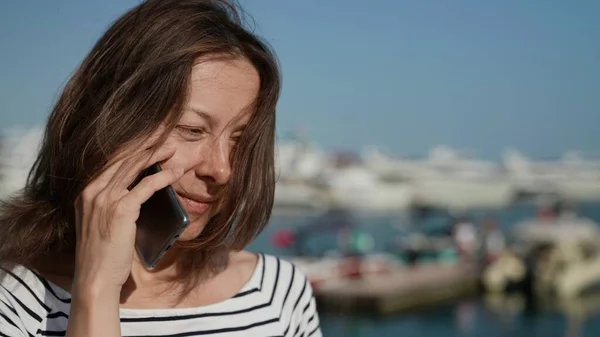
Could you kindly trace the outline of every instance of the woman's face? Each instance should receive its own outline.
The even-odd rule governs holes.
[[[161,165],[165,168],[185,168],[185,175],[172,186],[190,217],[190,225],[180,237],[181,241],[192,240],[198,236],[208,221],[218,211],[218,196],[229,180],[231,175],[230,155],[251,115],[251,104],[257,96],[260,83],[259,74],[250,62],[244,59],[227,60],[223,59],[212,59],[197,64],[192,69],[188,100],[184,106],[184,110],[181,118],[163,146],[176,148],[175,155]]]

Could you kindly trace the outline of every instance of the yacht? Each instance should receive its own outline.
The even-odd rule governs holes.
[[[511,180],[519,191],[532,194],[554,194],[560,197],[573,202],[589,202],[600,201],[600,161],[587,160],[577,151],[566,152],[559,160],[534,161],[527,158],[521,153],[514,149],[506,149],[503,155],[503,161]]]
[[[414,189],[413,202],[418,205],[439,208],[461,209],[480,208],[500,208],[509,204],[512,200],[515,192],[513,186],[504,174],[500,166],[492,162],[472,159],[461,155],[447,146],[438,146],[430,151],[428,157],[418,159],[392,158],[375,149],[367,150],[364,154],[364,160],[369,168],[381,176],[388,178],[392,177],[411,181]]]
[[[22,128],[5,131],[0,138],[0,149],[1,153],[0,166],[0,199],[6,198],[18,191],[24,187],[29,173],[36,159],[43,133],[41,128],[34,127],[28,129]]]

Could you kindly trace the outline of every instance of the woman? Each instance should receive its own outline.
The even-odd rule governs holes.
[[[289,263],[270,256],[252,254],[242,250],[267,224],[273,200],[275,178],[274,167],[275,110],[280,84],[276,61],[265,45],[241,26],[235,7],[224,0],[148,0],[118,19],[92,50],[66,86],[50,116],[40,152],[24,191],[2,206],[0,245],[0,336],[183,336],[207,335],[230,336],[321,336],[312,290],[304,275]],[[152,271],[145,269],[135,251],[136,220],[142,204],[156,191],[171,184],[190,217],[190,225]],[[164,169],[128,189],[141,171],[157,162]]]

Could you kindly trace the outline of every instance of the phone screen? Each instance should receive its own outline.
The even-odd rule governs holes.
[[[139,217],[137,221],[136,244],[136,249],[146,268],[151,269],[155,268],[162,257],[173,244],[189,224],[189,219],[188,215],[183,207],[180,203],[172,187],[168,186],[156,192],[143,205],[142,203]],[[136,185],[142,178],[159,172],[162,170],[159,164],[155,164],[142,172],[132,187]]]

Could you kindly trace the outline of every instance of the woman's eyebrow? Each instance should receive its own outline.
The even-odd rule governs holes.
[[[214,127],[215,125],[215,121],[213,117],[207,112],[203,109],[201,108],[188,105],[183,108],[183,111],[190,111],[194,113],[207,122],[210,127]]]
[[[204,119],[211,125],[213,125],[214,121],[213,117],[202,109],[201,109],[197,107],[190,106],[186,106],[184,109],[184,111],[189,111],[193,112],[199,116]]]

